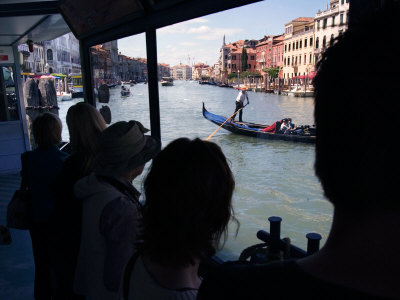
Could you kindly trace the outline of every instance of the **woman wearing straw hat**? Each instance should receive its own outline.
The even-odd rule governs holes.
[[[139,219],[141,219],[141,205],[138,200],[140,194],[132,184],[132,180],[142,173],[145,163],[152,159],[160,150],[162,144],[156,139],[143,134],[148,131],[140,122],[134,121],[126,122],[122,121],[114,124],[103,131],[100,136],[100,152],[95,162],[93,173],[77,182],[74,189],[77,197],[83,200],[81,245],[76,269],[74,287],[76,292],[86,296],[90,299],[103,300],[119,299],[121,295],[121,277],[125,266],[129,259],[135,251],[135,244],[137,240]]]

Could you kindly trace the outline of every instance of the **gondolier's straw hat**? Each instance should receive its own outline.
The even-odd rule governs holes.
[[[100,138],[100,152],[95,162],[94,170],[97,174],[106,175],[120,175],[124,172],[130,171],[138,167],[143,165],[154,157],[161,150],[161,144],[159,140],[153,137],[143,134],[149,131],[140,122],[132,120],[128,122],[122,121],[116,123],[110,126],[101,133]]]

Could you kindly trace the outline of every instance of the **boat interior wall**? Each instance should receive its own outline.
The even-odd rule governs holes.
[[[135,34],[146,32],[150,27],[155,29],[209,14],[256,2],[261,0],[221,0],[217,1],[207,0],[120,0],[113,2],[113,7],[119,9],[112,9],[106,0],[91,0],[86,2],[82,10],[82,0],[61,0],[59,5],[60,11],[63,15],[66,21],[77,38],[85,41],[88,46],[91,46]],[[108,18],[103,17],[105,9],[107,9]],[[121,16],[122,9],[119,6],[126,8],[125,13]],[[126,2],[130,3],[129,7]],[[91,7],[88,3],[92,3]]]
[[[26,152],[24,131],[22,127],[23,125],[21,121],[14,121],[12,122],[1,123],[0,130],[0,174],[9,174],[19,172],[21,165],[20,161],[20,157],[21,153]]]
[[[0,45],[16,45],[24,43],[29,39],[36,42],[41,41],[50,40],[62,35],[71,31],[60,13],[59,13],[57,5],[58,1],[52,1],[18,0],[1,0],[0,5]]]

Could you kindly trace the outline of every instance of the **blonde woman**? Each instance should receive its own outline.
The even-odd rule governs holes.
[[[77,257],[80,244],[81,227],[82,205],[81,201],[76,198],[73,192],[73,186],[80,179],[88,175],[92,170],[93,162],[98,153],[99,145],[98,138],[101,132],[106,128],[106,124],[100,112],[94,106],[84,103],[79,103],[70,107],[67,113],[66,120],[70,136],[71,156],[66,160],[60,173],[56,180],[53,190],[56,202],[53,216],[54,240],[54,261],[57,285],[56,290],[56,295],[63,299],[84,299],[79,296],[74,294],[72,287]]]

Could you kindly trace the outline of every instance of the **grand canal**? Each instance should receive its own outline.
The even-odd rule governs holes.
[[[236,187],[233,198],[234,209],[241,226],[236,237],[233,224],[230,228],[228,240],[219,254],[223,259],[236,259],[243,249],[260,241],[256,237],[256,232],[260,229],[269,230],[268,217],[273,215],[282,217],[282,237],[290,237],[293,244],[305,249],[307,242],[305,236],[307,232],[317,232],[322,235],[324,244],[331,225],[333,209],[331,204],[324,198],[321,186],[314,173],[314,145],[302,144],[280,141],[259,140],[255,138],[235,135],[221,129],[210,139],[221,147],[229,160],[236,180]],[[235,106],[234,102],[238,92],[233,89],[204,85],[189,81],[175,81],[174,86],[168,87],[159,86],[160,101],[161,131],[163,147],[177,137],[206,138],[218,127],[202,117],[202,101],[210,112],[228,117],[233,113]],[[313,98],[299,98],[270,94],[249,92],[250,104],[244,110],[243,119],[247,121],[270,124],[284,117],[291,117],[296,124],[313,124]],[[148,86],[143,83],[131,87],[131,96],[121,99],[119,87],[110,90],[111,96],[109,105],[111,109],[113,122],[134,119],[140,121],[149,129]],[[64,124],[63,138],[68,140],[68,132],[64,118],[69,107],[81,99],[70,101],[60,102],[60,116]],[[144,174],[133,183],[141,189],[141,183],[146,173],[146,169]]]

